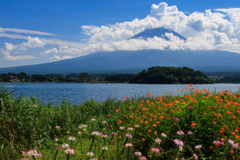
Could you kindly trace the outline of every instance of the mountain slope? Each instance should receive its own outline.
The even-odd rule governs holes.
[[[92,54],[76,58],[70,59],[54,62],[36,65],[22,66],[18,67],[4,68],[0,69],[0,73],[15,72],[25,72],[29,74],[38,73],[38,74],[55,73],[78,73],[82,72],[95,73],[136,73],[144,69],[154,66],[162,66],[181,67],[185,66],[191,68],[195,70],[199,70],[204,72],[227,71],[240,71],[240,54],[223,51],[189,51],[191,50],[185,51],[181,50],[177,51],[163,50],[165,51],[157,50],[143,50],[141,51],[125,51],[103,52],[92,53]]]

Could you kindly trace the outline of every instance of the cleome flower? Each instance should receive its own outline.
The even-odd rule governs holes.
[[[93,135],[100,136],[102,134],[98,131],[94,131],[90,134]]]
[[[69,141],[74,140],[76,140],[74,136],[70,136],[68,139]]]
[[[143,154],[140,152],[135,152],[134,155],[141,156]]]
[[[180,139],[175,139],[174,142],[176,145],[181,146],[183,147],[184,145],[183,141],[179,140]]]
[[[101,138],[107,138],[109,136],[107,134],[103,134],[102,133]]]
[[[70,153],[71,154],[75,154],[74,150],[70,148],[68,148],[64,151],[66,154]]]
[[[120,130],[124,130],[126,128],[124,127],[119,127]]]
[[[150,151],[158,153],[160,152],[160,149],[158,148],[151,148]]]
[[[93,152],[89,152],[88,151],[87,156],[94,156],[94,153]]]
[[[102,121],[102,124],[107,124],[107,121]]]
[[[135,128],[139,128],[141,126],[138,125],[134,125]]]
[[[112,132],[111,134],[113,135],[117,135],[117,132]]]
[[[69,148],[69,144],[63,143],[64,144],[60,147],[65,148]]]
[[[108,148],[106,147],[102,147],[102,150],[108,150]]]
[[[132,135],[128,133],[124,135],[126,136],[124,137],[132,138]]]
[[[146,160],[148,159],[144,156],[142,156],[138,158],[140,159],[138,160]]]
[[[159,144],[161,143],[161,139],[157,138],[154,140],[154,141]]]
[[[91,121],[96,121],[96,119],[94,118],[92,118]]]
[[[77,127],[80,128],[80,129],[88,127],[89,126],[85,124],[81,124],[81,125]]]
[[[173,119],[174,121],[179,122],[181,120],[177,117],[173,117]]]
[[[126,142],[125,147],[131,147],[134,146],[130,143],[127,143]]]
[[[203,147],[201,145],[197,145],[196,144],[195,149],[199,149]]]
[[[135,128],[129,127],[128,130],[133,131],[134,129]]]
[[[36,149],[33,149],[29,150],[26,154],[23,150],[22,152],[22,155],[29,157],[33,157],[31,156],[38,157],[42,157],[40,153],[38,153]]]
[[[161,133],[161,136],[165,138],[168,136],[164,133]]]
[[[182,131],[177,131],[177,135],[183,135],[186,134]]]

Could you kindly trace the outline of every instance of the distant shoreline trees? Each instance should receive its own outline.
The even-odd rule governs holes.
[[[129,83],[151,84],[180,84],[184,83],[203,84],[201,83],[209,84],[213,83],[213,80],[208,78],[207,76],[200,71],[194,71],[193,69],[186,67],[180,68],[179,66],[178,68],[172,67],[163,67],[158,66],[154,67],[148,68],[148,71],[144,70],[141,72],[133,76]]]
[[[205,74],[200,71],[194,71],[193,69],[186,67],[181,68],[169,67],[163,67],[158,66],[154,67],[150,67],[147,71],[143,70],[137,74],[103,74],[73,73],[67,75],[59,74],[44,74],[46,75],[36,74],[28,75],[24,72],[16,73],[4,73],[0,74],[0,82],[52,82],[61,83],[65,82],[70,83],[128,83],[151,84],[188,84],[190,83],[195,84],[199,84],[203,83],[207,84],[216,83],[240,83],[240,77],[239,73],[234,76],[226,76],[219,78],[215,79],[215,80],[211,78],[211,76],[207,77]],[[213,73],[211,75],[217,74],[219,73]]]

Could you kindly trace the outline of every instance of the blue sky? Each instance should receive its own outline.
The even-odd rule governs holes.
[[[0,0],[0,68],[33,64],[45,63],[70,58],[82,56],[100,51],[129,50],[156,49],[164,49],[167,47],[174,50],[183,49],[214,49],[231,51],[240,53],[240,32],[238,32],[240,28],[240,2],[236,0],[229,1],[225,0],[170,0],[166,1],[148,0],[72,0],[57,0],[53,1],[45,0],[25,0],[21,1],[17,0]],[[148,28],[154,28],[157,27],[163,27],[175,30],[179,33],[188,38],[188,42],[184,42],[171,35],[166,35],[171,37],[169,43],[160,38],[150,39],[146,41],[141,39],[129,41],[127,39],[136,34]]]

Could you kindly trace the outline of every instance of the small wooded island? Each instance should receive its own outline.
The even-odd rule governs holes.
[[[181,68],[169,67],[165,67],[155,66],[157,67],[152,67],[147,70],[143,70],[137,74],[94,74],[82,73],[76,74],[78,73],[72,73],[68,75],[58,74],[49,74],[43,75],[37,74],[27,75],[26,73],[22,72],[16,74],[11,72],[2,74],[0,74],[0,81],[7,82],[48,82],[65,83],[63,82],[72,83],[128,83],[151,84],[186,84],[184,83],[200,84],[204,83],[207,84],[215,82],[213,79],[209,79],[205,74],[200,71],[194,71],[193,69],[186,67]]]
[[[178,84],[187,83],[200,84],[204,83],[206,84],[213,83],[213,80],[208,78],[205,74],[200,71],[194,71],[193,69],[186,67],[180,68],[179,66],[178,68],[172,67],[164,67],[156,66],[158,67],[154,67],[148,68],[148,71],[144,70],[138,74],[135,75],[130,79],[129,83],[133,83],[150,84]]]

